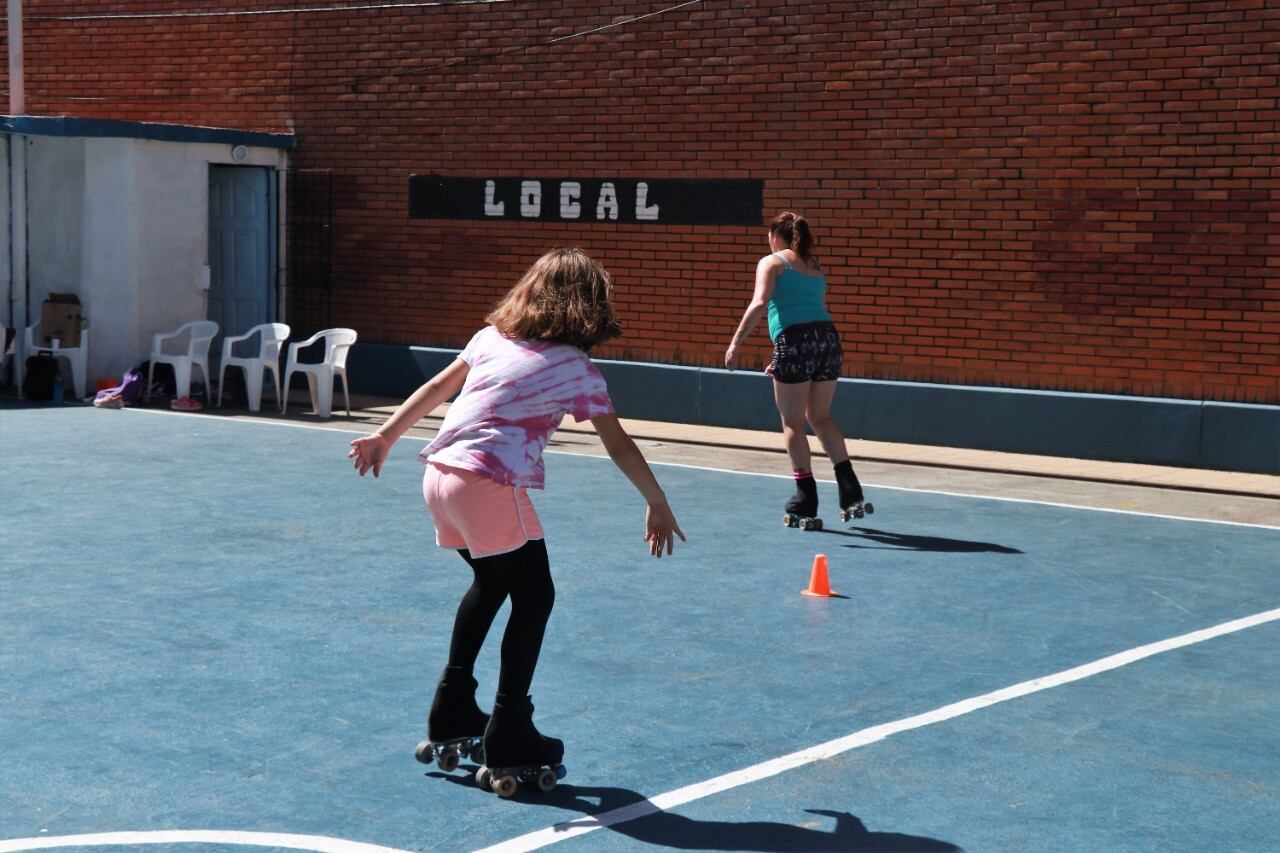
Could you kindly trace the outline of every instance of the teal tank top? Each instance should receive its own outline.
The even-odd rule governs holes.
[[[770,337],[775,341],[785,328],[797,324],[832,320],[825,306],[826,283],[824,274],[810,275],[799,272],[780,254],[774,253],[784,263],[784,269],[778,274],[772,296],[768,303],[768,320]]]

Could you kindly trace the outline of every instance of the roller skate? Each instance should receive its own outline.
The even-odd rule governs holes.
[[[802,476],[796,475],[797,492],[785,505],[784,525],[790,528],[798,528],[808,531],[822,529],[822,520],[817,517],[818,497],[816,483],[811,473],[806,473]]]
[[[492,791],[505,799],[513,796],[521,783],[534,787],[543,792],[549,792],[567,773],[562,761],[564,748],[562,740],[541,736],[532,722],[533,708],[530,697],[512,698],[500,694],[496,698],[493,713],[484,737],[485,764],[476,771],[475,778],[478,786]]]
[[[863,490],[854,471],[850,459],[835,465],[835,474],[837,482],[841,509],[840,516],[842,521],[847,522],[854,519],[861,519],[870,514],[874,514],[874,507],[872,503],[865,501]]]
[[[415,750],[415,759],[424,764],[435,763],[442,771],[449,772],[456,770],[462,758],[484,763],[483,736],[490,717],[478,708],[475,701],[476,681],[459,667],[446,667],[439,683],[428,718],[428,739],[419,743]]]

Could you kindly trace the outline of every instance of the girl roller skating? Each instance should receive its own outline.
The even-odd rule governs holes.
[[[456,549],[475,575],[457,610],[447,664],[438,683],[428,718],[428,739],[418,746],[417,757],[452,771],[462,756],[484,762],[476,778],[506,798],[522,780],[548,791],[563,774],[563,742],[537,731],[529,690],[555,596],[542,528],[526,490],[544,488],[543,450],[566,412],[579,421],[590,419],[609,456],[648,501],[644,538],[653,557],[673,552],[675,537],[685,538],[650,468],[614,412],[603,377],[585,354],[595,345],[621,334],[611,302],[609,273],[578,249],[551,251],[535,262],[504,298],[454,362],[414,392],[376,433],[352,441],[349,456],[362,477],[371,468],[376,478],[393,443],[416,422],[457,393],[436,437],[419,455],[426,467],[423,490],[440,547]],[[477,705],[473,666],[498,610],[509,597],[512,611],[502,640],[497,691],[491,715]]]
[[[841,368],[842,352],[840,337],[825,305],[826,279],[813,253],[814,240],[805,218],[786,211],[773,219],[767,236],[771,252],[757,264],[754,294],[725,353],[725,366],[731,370],[738,365],[738,347],[750,334],[767,311],[769,333],[774,342],[773,357],[765,372],[773,379],[775,399],[781,418],[785,444],[791,463],[797,491],[785,504],[785,524],[810,530],[823,528],[818,514],[818,494],[811,467],[811,455],[805,427],[806,419],[834,466],[842,520],[860,519],[873,510],[852,467],[842,433],[830,410]]]

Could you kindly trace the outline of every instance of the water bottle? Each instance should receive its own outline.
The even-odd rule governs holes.
[[[53,395],[52,400],[55,405],[60,405],[64,403],[64,388],[63,381],[60,371],[55,375],[53,387]]]

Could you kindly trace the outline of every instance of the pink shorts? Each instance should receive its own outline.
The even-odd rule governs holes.
[[[431,462],[427,464],[423,484],[424,498],[435,525],[437,545],[451,549],[468,549],[472,557],[478,558],[515,551],[531,539],[542,539],[545,535],[525,488],[502,485],[478,473]]]

